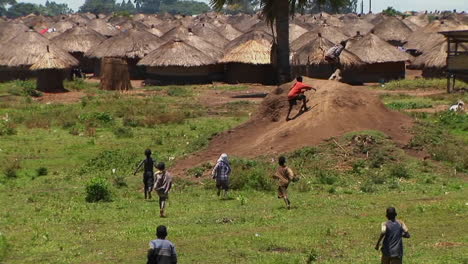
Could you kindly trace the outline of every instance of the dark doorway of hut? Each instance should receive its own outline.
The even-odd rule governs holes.
[[[104,90],[127,91],[132,89],[130,81],[129,67],[125,59],[119,58],[115,58],[107,57],[102,59],[101,69],[100,88]]]

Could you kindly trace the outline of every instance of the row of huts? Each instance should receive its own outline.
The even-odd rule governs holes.
[[[208,13],[196,16],[146,15],[139,14],[132,17],[125,17],[85,14],[77,14],[52,18],[32,15],[14,20],[0,20],[0,81],[29,77],[40,72],[62,72],[65,78],[65,69],[78,67],[87,73],[101,74],[101,61],[105,58],[118,58],[127,65],[130,79],[146,79],[150,82],[162,84],[175,83],[202,83],[215,81],[260,83],[269,84],[276,82],[272,60],[275,31],[256,15],[238,15],[232,16],[215,13]],[[427,14],[421,14],[403,19],[376,14],[360,16],[355,14],[335,15],[322,13],[313,15],[299,15],[292,18],[290,25],[291,64],[293,73],[318,78],[328,78],[333,72],[333,68],[325,59],[325,54],[328,49],[343,40],[348,40],[346,47],[340,58],[343,80],[350,83],[376,82],[404,78],[406,66],[424,70],[426,76],[442,75],[445,66],[446,46],[445,38],[437,32],[452,30],[468,30],[468,17],[464,14],[453,14],[431,21]]]

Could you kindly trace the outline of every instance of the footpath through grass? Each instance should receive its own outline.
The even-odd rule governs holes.
[[[276,197],[275,186],[270,177],[277,165],[268,156],[252,160],[232,156],[233,170],[231,200],[221,200],[216,197],[213,180],[203,180],[200,185],[191,179],[177,178],[169,203],[168,218],[160,219],[157,202],[143,201],[141,173],[133,177],[133,169],[142,158],[144,149],[151,148],[157,160],[172,164],[175,159],[203,148],[214,134],[244,122],[255,105],[245,103],[227,104],[217,109],[206,109],[196,101],[198,95],[187,87],[166,87],[164,95],[141,96],[121,95],[110,92],[95,92],[93,87],[81,87],[90,94],[78,103],[69,105],[36,103],[23,94],[0,97],[0,204],[0,263],[144,263],[149,240],[154,239],[155,228],[162,223],[169,227],[169,239],[175,243],[182,263],[378,263],[381,254],[373,250],[387,206],[394,205],[410,229],[412,238],[405,241],[405,263],[466,263],[468,199],[466,176],[468,169],[466,116],[454,114],[446,115],[417,114],[416,136],[407,148],[426,151],[430,158],[423,161],[408,155],[385,135],[377,131],[356,131],[314,147],[308,147],[286,154],[290,165],[302,178],[292,185],[290,191],[293,208],[289,212]],[[87,203],[85,187],[94,179],[102,179],[111,193],[110,202]],[[209,172],[214,160],[191,170],[189,177],[196,178]],[[219,115],[212,114],[219,109]]]

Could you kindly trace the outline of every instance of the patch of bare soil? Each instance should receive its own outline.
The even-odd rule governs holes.
[[[438,105],[431,108],[412,109],[410,109],[404,110],[407,112],[409,112],[434,113],[446,111],[449,109],[450,105]]]
[[[54,103],[69,104],[79,102],[82,98],[86,96],[86,94],[82,92],[72,91],[71,92],[55,93],[43,93],[43,96],[34,99],[37,101],[43,103]]]
[[[285,121],[288,107],[287,93],[294,82],[285,84],[277,88],[265,98],[251,120],[231,130],[221,133],[213,139],[207,149],[178,161],[174,169],[182,175],[184,171],[208,160],[213,160],[223,152],[236,156],[247,157],[254,157],[262,155],[276,155],[294,150],[305,146],[316,145],[331,137],[338,137],[348,132],[364,130],[378,130],[387,134],[396,142],[403,145],[407,144],[412,137],[409,131],[413,124],[412,119],[404,114],[387,109],[374,92],[364,89],[337,82],[324,80],[317,80],[306,78],[305,83],[317,88],[317,92],[310,91],[305,94],[310,99],[309,104],[313,108],[306,113],[298,113],[298,105],[291,114],[297,117],[289,122]]]
[[[434,245],[436,247],[447,248],[454,247],[465,246],[465,244],[464,243],[456,242],[439,242]]]

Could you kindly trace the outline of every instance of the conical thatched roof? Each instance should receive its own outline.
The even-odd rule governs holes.
[[[68,30],[69,29],[73,28],[76,25],[71,22],[66,20],[62,20],[52,25],[51,27],[56,29],[57,31],[62,33]]]
[[[47,47],[46,51],[42,57],[38,59],[38,61],[31,66],[30,69],[33,70],[38,70],[59,69],[66,69],[71,68],[79,64],[78,60],[77,60],[71,56],[67,58],[61,57],[56,54],[49,51],[49,47]]]
[[[226,51],[224,57],[219,62],[228,63],[232,62],[237,63],[256,64],[254,65],[263,64],[271,64],[271,43],[269,40],[262,38],[254,38],[246,41],[240,42],[239,45],[234,46]]]
[[[147,31],[159,37],[161,37],[163,34],[163,32],[156,27],[158,26],[152,25],[151,25],[149,29]]]
[[[224,37],[217,31],[205,26],[199,26],[193,28],[193,33],[206,41],[219,48],[222,48],[230,41]]]
[[[434,45],[424,54],[416,58],[412,64],[413,65],[419,68],[445,68],[446,66],[447,52],[447,41],[445,40]]]
[[[244,14],[239,14],[234,16],[230,16],[227,21],[227,23],[231,24],[233,27],[242,32],[246,32],[250,30],[254,25],[261,21],[258,17]]]
[[[175,40],[173,39],[180,38],[180,36],[184,36],[188,34],[189,33],[189,29],[186,27],[182,25],[180,25],[178,26],[173,28],[165,33],[161,36],[161,40],[165,42]],[[190,30],[191,32],[191,29]]]
[[[408,20],[404,19],[406,20],[402,20],[402,22],[406,25],[414,32],[414,31],[418,31],[421,27],[420,27],[412,22]]]
[[[406,43],[408,36],[413,32],[410,28],[400,20],[394,17],[388,17],[383,21],[375,26],[373,30],[375,35],[379,36],[382,39],[388,42],[390,41],[394,41],[402,43]]]
[[[108,39],[103,42],[99,45],[93,48],[86,53],[86,57],[94,57],[98,58],[109,57],[142,58],[160,46],[162,42],[158,37],[146,31],[138,31],[133,29],[121,33],[118,35]]]
[[[371,64],[375,63],[396,62],[404,61],[408,60],[408,55],[395,47],[389,44],[375,35],[370,33],[361,38],[348,41],[346,48],[351,52],[358,56],[363,62]]]
[[[216,60],[197,49],[189,45],[182,40],[177,40],[170,41],[163,45],[146,56],[137,64],[150,67],[160,67],[175,66],[190,67],[208,65],[212,64],[216,64]]]
[[[419,15],[413,16],[410,16],[404,19],[404,21],[409,21],[413,24],[417,25],[419,27],[424,27],[428,25],[429,23],[429,19],[427,15],[423,14]]]
[[[90,50],[91,48],[96,46],[103,42],[106,38],[97,32],[93,30],[86,27],[81,27],[77,26],[52,39],[51,41],[58,46],[65,50],[69,52],[80,52],[84,53]]]
[[[150,27],[153,25],[159,25],[165,23],[165,21],[163,21],[154,15],[147,15],[141,22]]]
[[[322,37],[336,44],[339,43],[344,40],[348,39],[348,36],[344,35],[338,28],[331,26],[320,26],[313,30],[302,35],[293,42],[292,42],[291,46],[291,50],[296,51],[298,50],[313,40],[317,38],[318,34],[321,34]]]
[[[289,28],[289,39],[290,43],[291,43],[297,39],[304,34],[308,32],[308,30],[303,27],[300,26],[296,24],[290,23]]]
[[[441,34],[433,32],[415,31],[409,36],[408,41],[405,45],[406,50],[407,49],[416,50],[423,52],[428,48],[432,48],[433,45],[442,41],[445,41],[445,37]]]
[[[294,53],[292,63],[296,65],[310,65],[329,64],[325,58],[327,51],[335,45],[335,44],[317,34],[317,37]],[[359,58],[359,57],[344,49],[340,56],[340,64],[346,67],[353,67],[362,65],[363,63]]]
[[[18,35],[10,40],[6,43],[3,43],[0,49],[0,66],[17,67],[30,66],[36,63],[39,59],[43,57],[48,45],[50,52],[54,56],[60,58],[70,64],[75,64],[76,60],[67,52],[53,44],[47,39],[36,32],[32,31],[18,33]]]
[[[468,25],[466,25],[456,22],[444,20],[436,20],[430,23],[422,29],[425,32],[438,32],[447,31],[464,30],[468,30]]]
[[[104,36],[109,37],[111,37],[119,34],[120,32],[119,30],[114,27],[114,26],[102,19],[94,19],[96,20],[92,20],[87,26],[89,26],[87,27],[99,33]]]
[[[370,32],[374,27],[374,25],[367,21],[363,19],[359,19],[357,20],[349,23],[345,23],[345,25],[341,30],[344,34],[350,36],[354,36],[358,30],[362,35],[364,35]]]
[[[28,30],[28,27],[22,23],[6,22],[0,22],[0,43],[7,41],[16,36],[21,32],[24,32]]]
[[[266,40],[269,44],[270,48],[273,43],[273,36],[268,33],[264,31],[260,30],[254,30],[245,33],[228,43],[225,48],[225,51],[228,51],[242,44],[251,40]]]
[[[218,32],[223,36],[230,41],[231,41],[243,34],[242,32],[234,28],[232,25],[226,23],[221,25],[218,28]]]
[[[87,25],[90,21],[91,23],[91,19],[88,18],[80,15],[81,14],[72,14],[68,20],[73,23],[76,24]]]
[[[133,29],[140,30],[138,31],[147,30],[150,28],[142,22],[130,20],[127,20],[123,22],[118,24],[118,25],[122,31]]]

